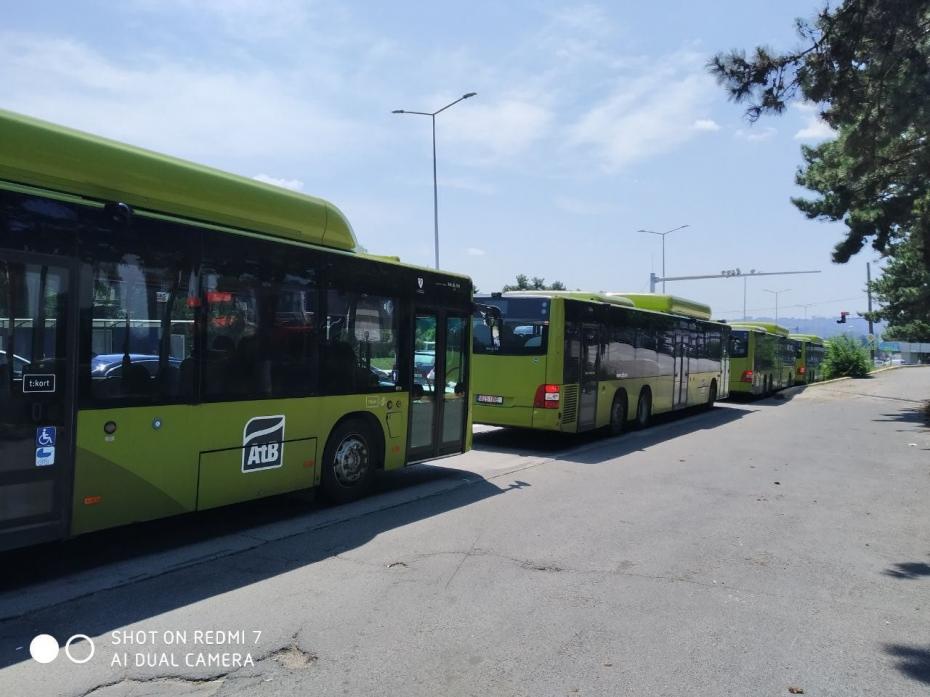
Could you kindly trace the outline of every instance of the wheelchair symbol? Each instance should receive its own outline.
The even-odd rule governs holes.
[[[55,427],[41,427],[37,429],[36,438],[36,443],[38,447],[47,447],[54,446],[56,441],[56,431]]]

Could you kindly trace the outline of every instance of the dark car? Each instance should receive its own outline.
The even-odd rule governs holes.
[[[132,394],[148,394],[156,391],[156,384],[161,382],[163,391],[167,386],[167,391],[173,393],[180,378],[181,359],[169,356],[165,374],[159,376],[160,359],[158,355],[150,354],[115,354],[95,355],[91,361],[91,376],[95,395],[102,397],[111,397]]]

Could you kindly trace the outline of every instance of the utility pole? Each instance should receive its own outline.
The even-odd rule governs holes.
[[[875,340],[872,316],[872,301],[871,282],[870,263],[867,261],[867,287],[868,309],[868,314],[867,318],[868,322],[868,328],[870,340],[870,352],[873,364],[874,364],[875,354]]]

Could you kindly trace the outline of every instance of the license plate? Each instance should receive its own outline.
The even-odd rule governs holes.
[[[503,397],[494,395],[487,395],[478,394],[476,397],[476,401],[480,403],[491,404],[503,404]]]

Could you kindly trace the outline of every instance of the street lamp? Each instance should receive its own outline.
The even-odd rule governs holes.
[[[779,322],[778,321],[778,299],[780,294],[786,292],[790,291],[792,289],[782,289],[775,291],[767,289],[762,289],[766,292],[773,294],[775,297],[775,323]]]
[[[666,274],[665,265],[665,236],[675,231],[690,227],[686,224],[664,232],[659,232],[643,229],[638,230],[637,232],[647,233],[661,236],[662,240],[662,271],[663,281],[662,292],[665,293],[665,278]]]
[[[434,200],[434,236],[435,258],[435,267],[439,269],[439,242],[438,219],[438,192],[437,175],[436,152],[436,121],[435,117],[441,112],[466,99],[476,96],[476,92],[469,92],[443,107],[433,112],[424,112],[399,109],[392,111],[393,114],[404,114],[430,116],[432,123],[433,166]]]

